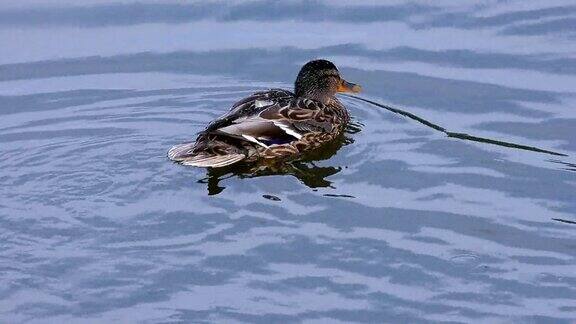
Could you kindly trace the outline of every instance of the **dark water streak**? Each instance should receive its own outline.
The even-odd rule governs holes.
[[[567,154],[560,153],[535,147],[512,143],[504,141],[480,137],[462,133],[451,132],[442,127],[416,115],[407,111],[389,106],[367,99],[353,95],[343,94],[345,96],[366,102],[400,115],[407,117],[420,123],[426,126],[446,134],[448,137],[484,143],[506,147],[554,155],[567,157]]]

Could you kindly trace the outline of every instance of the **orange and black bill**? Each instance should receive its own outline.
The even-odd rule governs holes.
[[[343,79],[342,78],[340,82],[338,85],[337,91],[340,92],[348,92],[357,93],[361,91],[361,86],[353,83],[348,82]]]

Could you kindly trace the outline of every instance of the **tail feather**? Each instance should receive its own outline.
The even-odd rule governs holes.
[[[194,156],[188,159],[183,160],[181,163],[185,165],[195,166],[200,167],[212,167],[214,168],[227,166],[233,164],[242,160],[246,157],[242,154],[226,154],[228,155],[216,156],[210,156],[202,155]]]
[[[214,168],[227,166],[240,161],[246,158],[245,154],[235,153],[230,153],[223,155],[218,155],[207,152],[194,152],[195,143],[187,143],[174,146],[169,150],[168,157],[173,161],[186,165],[200,167],[212,167]]]
[[[172,160],[177,162],[181,162],[182,161],[187,157],[191,156],[193,153],[193,149],[195,145],[195,143],[187,143],[185,144],[181,144],[173,146],[168,152],[168,157]]]

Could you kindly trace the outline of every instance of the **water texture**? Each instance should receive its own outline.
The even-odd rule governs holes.
[[[141,2],[121,1],[7,1],[0,4],[0,316],[1,323],[193,323],[485,322],[567,323],[576,321],[576,10],[575,1],[343,1]],[[170,163],[165,154],[172,145],[192,140],[207,122],[225,112],[235,101],[255,91],[273,87],[290,88],[301,65],[310,59],[322,57],[335,62],[346,79],[364,86],[363,98],[401,109],[452,132],[553,151],[556,155],[452,137],[410,118],[353,98],[341,97],[355,118],[345,138],[308,159],[274,172],[249,172],[240,168],[211,172]]]

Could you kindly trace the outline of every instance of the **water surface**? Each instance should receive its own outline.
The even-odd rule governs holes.
[[[0,4],[0,213],[0,317],[4,323],[269,322],[574,322],[576,313],[576,9],[573,1],[519,2],[476,1],[463,4],[447,1],[385,2],[233,2],[44,2]],[[352,98],[342,97],[355,120],[342,142],[280,172],[252,174],[240,169],[211,172],[170,163],[165,156],[169,146],[194,139],[207,122],[225,112],[235,101],[255,91],[273,87],[290,88],[302,63],[318,57],[334,60],[347,80],[363,85],[363,97],[409,111],[450,131],[541,148],[567,155],[560,156],[454,138],[405,117]]]

